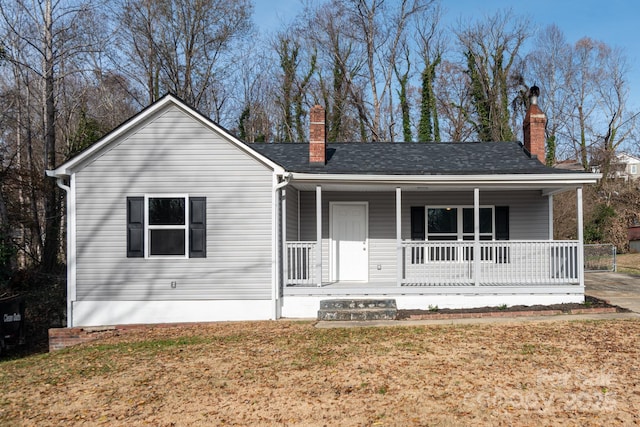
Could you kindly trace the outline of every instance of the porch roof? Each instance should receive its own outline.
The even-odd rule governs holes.
[[[571,175],[579,172],[551,168],[544,165],[538,160],[529,156],[519,142],[484,142],[482,143],[335,143],[327,144],[327,161],[325,165],[313,165],[309,163],[309,147],[308,143],[251,144],[251,148],[284,168],[287,172],[317,174],[393,175],[494,175],[498,174],[513,175],[525,174],[546,175]]]

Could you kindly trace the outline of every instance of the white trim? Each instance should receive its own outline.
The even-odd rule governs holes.
[[[184,259],[189,258],[189,225],[190,221],[189,210],[189,195],[187,194],[165,193],[152,193],[144,195],[144,245],[145,251],[144,255],[145,259]],[[181,198],[185,200],[185,225],[149,225],[149,198]],[[180,229],[184,229],[185,241],[184,255],[151,255],[150,234],[152,230],[160,230],[164,229],[173,230]]]
[[[290,174],[282,174],[282,181],[279,181],[279,175],[275,173],[272,176],[272,210],[271,233],[272,250],[271,261],[271,291],[272,315],[274,319],[279,319],[281,310],[280,291],[280,285],[284,286],[284,279],[281,278],[281,274],[286,270],[286,232],[286,198],[283,202],[283,210],[280,209],[281,204],[279,203],[282,197],[281,191],[289,184]],[[279,223],[282,227],[282,234],[279,233]],[[284,254],[281,259],[280,254]],[[282,248],[282,253],[279,249]]]
[[[479,286],[479,270],[482,259],[480,252],[480,207],[479,205],[480,201],[479,188],[474,188],[474,204],[473,208],[474,218],[474,242],[473,275],[475,283],[475,286]],[[495,240],[495,208],[492,208],[492,219],[491,223],[492,233],[492,240]],[[463,237],[464,235],[464,224],[463,222],[462,227]],[[465,217],[462,212],[462,217]],[[464,213],[464,207],[462,211]]]
[[[548,195],[548,223],[549,237],[548,235],[549,240],[554,240],[554,205],[553,200],[554,202],[554,196],[552,195]]]
[[[316,256],[316,267],[315,265],[316,272],[317,286],[320,287],[322,286],[322,189],[319,184],[316,188]]]
[[[65,185],[63,177],[57,177],[56,183],[58,187],[65,191],[66,201],[66,208],[67,212],[66,217],[66,260],[67,266],[66,270],[67,278],[66,290],[67,295],[66,302],[66,306],[67,328],[74,327],[73,318],[73,302],[76,298],[76,223],[75,216],[76,212],[75,205],[75,174],[69,177],[69,185]],[[47,175],[52,177],[48,170]]]
[[[76,201],[76,175],[75,173],[70,176],[70,192],[68,195],[68,204],[67,208],[68,222],[68,228],[67,232],[70,234],[67,238],[68,243],[67,254],[67,271],[68,280],[67,287],[68,293],[67,297],[68,303],[68,327],[75,326],[74,321],[73,304],[77,299],[77,224]]]
[[[369,201],[331,201],[329,205],[329,270],[330,280],[335,281],[339,280],[337,277],[337,272],[335,267],[337,264],[334,235],[333,223],[334,215],[333,211],[335,206],[364,206],[365,210],[365,249],[367,257],[366,277],[358,281],[368,282],[369,278],[370,259],[369,242]]]
[[[579,282],[580,286],[584,286],[584,239],[583,206],[583,200],[582,187],[576,188],[577,222],[577,233],[579,245],[578,246],[578,258],[577,262],[578,266],[578,274]]]
[[[208,128],[220,134],[230,142],[262,163],[266,165],[277,173],[284,174],[284,169],[280,166],[256,151],[198,112],[171,95],[167,95],[162,98],[107,135],[102,139],[83,152],[64,163],[46,175],[59,177],[63,176],[65,177],[83,168],[83,164],[90,160],[101,152],[113,142],[169,105],[173,105],[192,117]]]
[[[271,294],[272,314],[275,320],[279,317],[280,309],[278,306],[278,296],[279,292],[278,287],[278,276],[277,271],[279,263],[278,252],[277,248],[278,244],[277,232],[278,228],[278,211],[277,207],[278,187],[278,176],[274,173],[272,176],[272,218],[271,231],[272,251],[271,260],[272,258],[271,267]]]
[[[402,282],[402,215],[402,191],[400,187],[397,187],[396,190],[396,276],[397,286],[401,286]]]
[[[74,327],[125,324],[147,324],[170,323],[228,321],[261,320],[273,320],[272,302],[268,299],[263,300],[173,300],[151,301],[142,300],[126,301],[113,300],[101,301],[77,301],[73,302],[74,317]]]
[[[300,232],[301,228],[300,223],[301,216],[300,215],[300,191],[296,189],[294,189],[296,193],[296,198],[297,202],[296,206],[297,216],[297,229],[296,240],[300,240]]]
[[[299,173],[292,172],[292,177],[294,181],[311,183],[322,182],[369,183],[412,185],[440,185],[444,187],[466,185],[477,187],[488,185],[506,186],[511,185],[529,185],[534,186],[547,185],[577,185],[595,183],[601,178],[603,174],[595,173],[539,174],[492,174],[470,175],[373,175],[347,174],[321,174]]]

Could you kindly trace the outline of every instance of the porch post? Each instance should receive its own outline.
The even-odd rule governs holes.
[[[317,286],[320,287],[322,286],[322,192],[321,187],[319,184],[316,188],[316,256],[316,274]]]
[[[281,277],[279,286],[279,290],[287,285],[288,275],[288,263],[287,240],[287,235],[286,231],[287,227],[287,191],[285,187],[280,190],[279,200],[281,200],[281,208],[279,217],[281,224],[281,273]]]
[[[576,200],[577,210],[577,234],[578,238],[577,263],[577,268],[579,283],[580,287],[584,287],[584,247],[583,224],[583,204],[582,187],[578,187],[576,190],[576,194],[577,202]]]
[[[397,273],[397,286],[402,286],[403,270],[403,256],[402,252],[401,229],[401,218],[402,196],[402,192],[400,187],[396,187],[396,235],[397,251],[396,249],[397,257],[396,263]]]
[[[473,267],[473,278],[475,286],[479,286],[479,268],[481,259],[480,248],[480,234],[479,193],[479,188],[474,188],[474,234]]]
[[[553,195],[549,195],[548,198],[548,215],[549,227],[548,225],[549,233],[549,240],[552,241],[554,240],[554,217],[553,204],[554,198],[553,200]]]

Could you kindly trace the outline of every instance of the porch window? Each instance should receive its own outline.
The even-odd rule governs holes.
[[[417,241],[450,241],[454,242],[473,241],[474,237],[474,208],[470,206],[448,207],[450,206],[436,207],[413,206],[411,210],[411,239]],[[480,241],[509,240],[509,206],[480,206]],[[426,260],[433,261],[468,261],[473,259],[473,252],[470,246],[458,243],[444,244],[426,247],[412,247],[411,258],[412,264],[423,264]],[[494,247],[483,247],[480,259],[484,261],[494,261],[500,263],[509,262],[508,248]]]
[[[127,257],[144,257],[148,258],[157,257],[187,258],[206,257],[206,199],[202,197],[189,197],[185,195],[149,195],[142,197],[127,197]]]
[[[474,239],[474,211],[473,207],[435,207],[431,208],[427,208],[427,240],[452,240],[457,241]],[[480,207],[480,240],[493,240],[494,207]]]

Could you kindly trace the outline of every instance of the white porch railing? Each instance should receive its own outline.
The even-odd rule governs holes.
[[[577,283],[579,274],[578,263],[579,241],[483,241],[479,243],[480,260],[476,270],[478,277],[474,277],[474,241],[403,241],[402,286],[474,286],[545,285]]]
[[[474,266],[474,241],[402,241],[402,272],[400,286],[428,287],[447,286],[514,286],[575,284],[579,282],[578,241],[479,241],[480,260],[478,266]],[[298,241],[286,243],[286,267],[285,280],[286,286],[312,287],[318,285],[316,279],[316,242]],[[477,279],[473,274],[477,270]]]
[[[315,252],[316,242],[307,242],[297,241],[295,242],[286,242],[286,272],[285,277],[287,286],[313,286],[317,285],[315,278]]]

